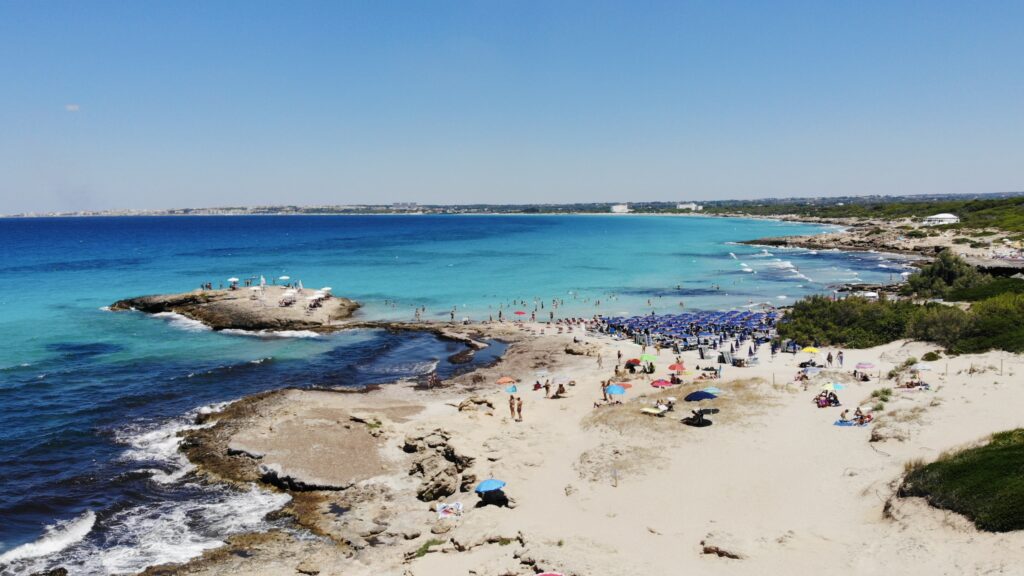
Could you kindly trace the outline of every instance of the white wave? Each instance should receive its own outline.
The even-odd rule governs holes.
[[[168,563],[184,563],[200,555],[206,550],[221,546],[227,536],[243,532],[267,530],[270,526],[264,519],[267,514],[285,505],[290,499],[289,495],[262,491],[253,486],[248,492],[221,488],[207,488],[198,500],[168,501],[126,509],[104,521],[105,541],[113,544],[102,548],[92,545],[84,546],[60,557],[60,563],[72,573],[103,574],[117,574],[136,573],[152,565]]]
[[[96,520],[95,513],[90,510],[71,520],[63,521],[47,527],[42,535],[36,541],[19,546],[0,555],[0,562],[7,563],[46,556],[59,552],[81,541],[92,529]]]
[[[285,330],[279,331],[265,330],[255,331],[239,329],[225,329],[220,332],[224,334],[270,339],[281,338],[319,338],[321,334],[308,330]]]
[[[735,253],[731,252],[729,252],[729,256],[730,254],[731,258],[739,260]]]
[[[439,363],[438,359],[429,361],[392,364],[385,366],[360,368],[361,372],[369,374],[389,375],[390,374],[427,374],[435,370]]]
[[[780,295],[776,297],[778,298],[777,299],[783,300],[788,298],[789,297],[784,295]]]
[[[198,332],[209,331],[212,329],[201,322],[173,312],[159,312],[152,316],[163,319],[167,321],[170,326],[192,332]]]
[[[111,309],[110,306],[103,306],[99,308],[100,311],[104,311],[108,312],[112,310]]]

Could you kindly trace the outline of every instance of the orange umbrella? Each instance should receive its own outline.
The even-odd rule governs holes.
[[[669,370],[676,371],[680,371],[685,370],[685,366],[681,363],[674,363],[668,367]]]
[[[619,383],[619,386],[628,389],[632,387],[632,384],[630,383]]]
[[[509,384],[514,383],[517,381],[511,377],[505,376],[500,378],[497,381],[498,384]]]

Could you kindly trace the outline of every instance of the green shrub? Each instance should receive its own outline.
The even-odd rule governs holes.
[[[995,278],[988,282],[968,288],[962,288],[951,290],[945,298],[955,301],[977,301],[1006,293],[1015,293],[1019,294],[1024,293],[1024,280],[1012,278]]]
[[[905,233],[906,238],[916,238],[914,239],[924,238],[928,236],[927,232],[920,230],[911,230]]]
[[[897,493],[902,497],[914,496],[926,498],[931,505],[959,513],[972,520],[979,529],[1000,532],[1024,529],[1024,428],[995,434],[987,445],[943,456],[935,462],[911,468]]]
[[[935,260],[925,265],[917,272],[908,277],[906,287],[907,291],[922,297],[929,298],[934,297],[945,298],[948,293],[954,290],[971,288],[979,286],[991,280],[991,277],[981,273],[976,269],[950,250],[946,249],[939,254]]]
[[[940,354],[934,351],[929,351],[922,356],[922,360],[928,362],[932,362],[937,361],[941,358]]]

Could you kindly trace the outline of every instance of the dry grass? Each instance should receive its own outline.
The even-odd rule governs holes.
[[[608,405],[597,408],[583,420],[582,426],[587,429],[603,427],[621,433],[643,430],[677,430],[681,432],[689,428],[680,425],[679,420],[690,415],[690,410],[709,407],[719,408],[722,412],[712,418],[716,424],[727,424],[740,421],[743,417],[760,413],[776,402],[773,398],[779,387],[773,392],[771,385],[760,377],[731,381],[703,381],[670,388],[633,398],[618,405]],[[726,392],[714,400],[697,403],[684,402],[683,397],[690,393],[714,385]],[[662,417],[640,413],[641,409],[653,406],[656,400],[662,400],[671,397],[676,398],[676,409]],[[633,390],[643,390],[643,382],[635,382]]]

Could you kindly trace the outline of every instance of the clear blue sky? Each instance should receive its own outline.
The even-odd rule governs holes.
[[[967,193],[1024,189],[1024,2],[865,1],[847,2],[602,2],[596,1],[208,2],[0,0],[0,213],[36,210],[174,207],[277,203],[445,202],[544,202],[702,199],[794,195]]]

